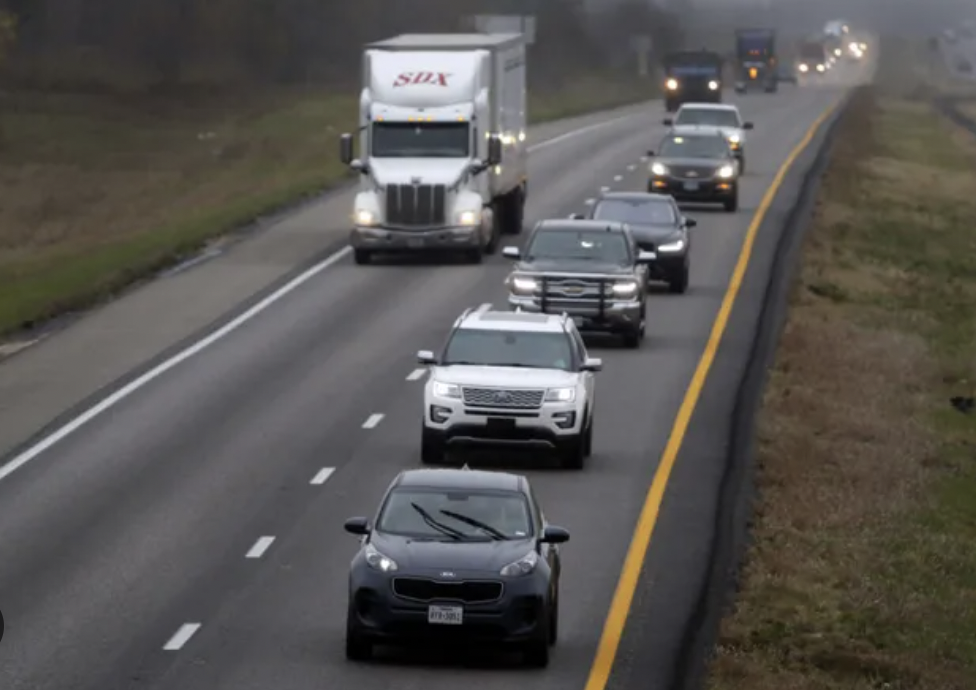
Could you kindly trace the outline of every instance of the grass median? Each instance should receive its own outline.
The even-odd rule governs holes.
[[[759,500],[735,609],[724,619],[709,682],[710,690],[904,690],[973,690],[976,682],[976,411],[966,409],[976,378],[976,241],[971,220],[976,214],[976,142],[938,117],[926,102],[887,95],[876,87],[860,90],[841,123],[792,296],[790,312],[766,390],[758,428]]]
[[[176,101],[17,93],[6,96],[0,124],[0,336],[66,312],[90,306],[136,280],[173,263],[235,227],[341,182],[349,174],[338,162],[338,134],[355,128],[357,105],[355,98],[303,93],[279,95],[255,105],[254,100],[208,108]],[[557,92],[530,94],[530,119],[535,124],[653,98],[650,82],[622,81],[595,74]]]

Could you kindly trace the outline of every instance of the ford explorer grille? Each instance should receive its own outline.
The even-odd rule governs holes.
[[[471,604],[493,602],[501,598],[503,590],[503,583],[495,581],[467,581],[443,582],[425,578],[398,577],[393,579],[392,585],[394,594],[399,597],[423,602],[438,601],[458,601]]]
[[[671,166],[671,177],[697,179],[711,179],[715,175],[717,171],[715,166]]]
[[[542,406],[545,390],[474,388],[476,387],[463,387],[462,391],[464,403],[470,406],[485,408],[506,409],[535,409]]]
[[[446,225],[446,185],[414,184],[391,184],[386,187],[386,220],[388,225],[396,227],[440,227]]]

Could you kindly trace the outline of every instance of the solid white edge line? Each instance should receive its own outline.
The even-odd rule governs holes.
[[[372,429],[378,426],[383,419],[385,415],[381,413],[377,413],[369,416],[365,422],[363,423],[362,428],[367,429]]]
[[[182,625],[163,647],[164,651],[178,651],[187,643],[200,628],[202,624],[198,623],[187,623]]]
[[[310,482],[313,485],[324,485],[334,472],[336,468],[328,467],[324,467],[317,472]]]
[[[138,377],[77,416],[16,456],[0,467],[0,482],[4,479],[100,415],[127,398],[138,390],[235,331],[277,302],[328,268],[342,260],[352,252],[352,248],[347,245],[300,274],[242,313],[220,328]],[[527,147],[530,153],[630,119],[646,116],[646,112],[640,111],[586,126],[540,142]]]
[[[245,557],[249,559],[260,559],[270,547],[275,540],[275,536],[261,536],[246,554]]]
[[[423,368],[418,368],[409,373],[406,377],[406,381],[415,381],[421,379],[427,373],[427,369]]]

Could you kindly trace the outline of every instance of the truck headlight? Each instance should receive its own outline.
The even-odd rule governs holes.
[[[481,220],[481,211],[469,210],[467,211],[463,211],[458,214],[457,219],[458,224],[464,226],[474,226],[480,224]]]
[[[392,572],[398,569],[397,563],[392,559],[386,556],[379,551],[371,544],[366,544],[364,551],[364,556],[367,563],[373,569],[383,572]]]
[[[801,64],[797,67],[801,73],[805,73],[808,72],[809,67],[805,64]]]
[[[657,163],[653,163],[650,167],[650,172],[655,175],[663,176],[668,174],[668,169],[663,164]]]
[[[678,87],[678,80],[671,78],[665,82],[666,89],[671,90],[676,90]]]
[[[512,291],[519,294],[532,294],[538,289],[538,283],[535,279],[523,277],[515,277],[511,279],[510,284]]]
[[[825,70],[825,66],[822,64],[818,64],[816,68],[818,72],[824,72]]]
[[[739,144],[741,141],[741,137],[739,134],[733,133],[728,136],[728,141],[733,144]]]
[[[668,243],[664,244],[658,246],[658,251],[665,252],[679,252],[684,248],[685,244],[684,239],[680,239],[673,242]]]
[[[730,165],[725,165],[720,168],[717,172],[718,177],[724,179],[729,179],[733,177],[735,173],[734,167]]]
[[[576,397],[576,388],[568,387],[566,388],[554,388],[548,389],[545,396],[545,400],[548,402],[555,402],[570,403],[575,401]]]
[[[371,211],[364,209],[359,209],[354,213],[355,224],[359,226],[373,226],[376,222],[376,217]]]
[[[503,567],[500,571],[500,575],[506,577],[515,577],[530,574],[534,571],[539,562],[539,555],[533,550],[518,560]]]
[[[708,82],[708,88],[713,91],[718,90],[719,86],[718,82],[714,80],[712,80]]]
[[[638,287],[637,281],[626,281],[624,282],[619,282],[614,284],[612,288],[613,293],[617,296],[626,297],[636,294]]]
[[[461,390],[459,385],[441,382],[437,381],[433,381],[431,387],[432,393],[435,397],[461,399]]]

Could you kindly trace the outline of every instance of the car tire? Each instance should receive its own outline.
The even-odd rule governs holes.
[[[550,613],[549,636],[548,643],[550,647],[555,645],[558,641],[559,601],[557,595],[552,606]]]
[[[689,265],[684,265],[679,274],[673,277],[668,284],[669,292],[673,294],[684,294],[687,289],[689,281]]]
[[[445,459],[445,445],[442,439],[435,433],[424,427],[422,431],[421,446],[421,463],[427,465],[440,465],[444,463]]]
[[[592,445],[593,423],[592,416],[588,416],[588,422],[583,437],[583,456],[586,458],[590,457],[592,453]]]
[[[745,173],[746,169],[746,160],[744,155],[739,157],[739,173],[741,174]]]
[[[636,349],[640,347],[644,337],[644,330],[642,326],[641,328],[626,332],[622,336],[624,347],[628,349]]]
[[[727,212],[736,212],[738,209],[738,195],[737,190],[730,199],[724,201],[724,210]]]
[[[550,636],[547,629],[544,638],[527,643],[524,648],[523,655],[525,663],[529,668],[545,668],[549,665],[550,651]]]
[[[564,469],[579,470],[583,468],[585,462],[584,441],[584,434],[581,434],[564,441],[560,448],[561,457],[561,464]]]
[[[521,234],[524,220],[524,199],[522,193],[521,186],[508,194],[502,203],[503,213],[502,228],[502,232],[507,235],[517,235]]]
[[[464,257],[468,264],[481,264],[483,260],[485,252],[483,246],[469,249],[464,251]]]
[[[358,249],[354,249],[354,262],[358,265],[367,265],[371,263],[373,254],[370,250],[356,248]]]
[[[373,655],[373,644],[369,639],[353,630],[351,626],[347,625],[345,644],[345,655],[348,661],[367,661],[371,659]]]

